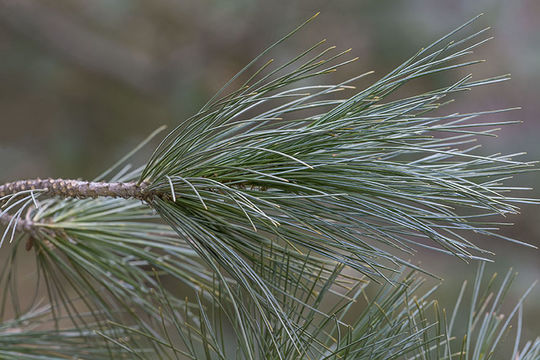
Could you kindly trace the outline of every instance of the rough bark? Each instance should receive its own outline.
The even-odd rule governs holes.
[[[85,198],[112,197],[130,199],[139,199],[145,201],[156,195],[147,190],[147,185],[143,183],[139,184],[132,182],[123,183],[119,182],[107,183],[109,182],[93,182],[77,180],[55,179],[35,179],[31,180],[23,180],[0,185],[0,198],[8,195],[26,191],[38,191],[44,195],[55,196],[66,198]]]

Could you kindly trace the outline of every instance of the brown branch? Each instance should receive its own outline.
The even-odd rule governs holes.
[[[125,182],[127,183],[117,182],[93,182],[77,180],[61,179],[35,179],[31,180],[23,180],[0,185],[0,198],[11,195],[16,195],[21,192],[38,191],[40,194],[65,198],[89,198],[108,197],[130,199],[138,199],[149,203],[154,196],[168,197],[168,194],[160,194],[153,191],[149,191],[147,183]],[[17,231],[24,231],[30,235],[26,245],[26,250],[31,250],[34,242],[37,237],[36,226],[29,218],[23,219],[20,217],[16,218],[12,215],[8,213],[0,213],[0,225],[7,227],[12,227]]]
[[[149,201],[152,197],[156,196],[156,192],[148,191],[145,183],[138,184],[134,182],[114,182],[110,183],[106,182],[93,182],[77,180],[61,179],[35,179],[31,180],[25,180],[7,183],[0,186],[0,197],[21,192],[34,190],[46,195],[67,198],[86,198],[109,197],[129,199],[139,199],[145,201]]]

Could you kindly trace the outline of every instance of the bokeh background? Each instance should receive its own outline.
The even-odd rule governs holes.
[[[540,0],[419,0],[397,1],[355,0],[263,1],[235,0],[220,1],[140,0],[0,0],[0,182],[38,177],[91,178],[113,162],[160,125],[174,126],[191,115],[236,72],[266,47],[316,12],[322,11],[318,19],[281,47],[273,56],[284,59],[323,38],[342,49],[353,48],[352,54],[361,58],[356,63],[340,70],[336,77],[340,80],[372,69],[381,76],[422,47],[481,12],[486,13],[473,27],[493,26],[490,32],[495,38],[477,51],[477,57],[488,59],[483,65],[410,84],[409,91],[416,92],[456,80],[466,72],[472,71],[476,78],[511,73],[513,80],[458,96],[452,110],[469,111],[522,106],[522,110],[508,113],[498,119],[523,120],[523,124],[502,129],[497,139],[482,139],[483,151],[509,153],[526,151],[528,159],[540,159]],[[490,239],[478,239],[478,243],[496,250],[495,263],[488,270],[503,272],[510,266],[521,273],[509,298],[515,298],[540,276],[540,252]],[[425,254],[418,258],[428,269],[445,277],[440,299],[448,306],[455,299],[456,283],[472,278],[475,268],[448,257]],[[516,224],[503,233],[533,244],[540,245],[540,206],[523,206],[522,214],[511,219]],[[526,335],[533,337],[540,333],[540,285],[532,293],[526,305]],[[522,195],[540,197],[540,172],[519,176],[517,184],[537,188]]]

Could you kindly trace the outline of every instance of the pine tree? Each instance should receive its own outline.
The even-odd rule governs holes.
[[[354,85],[371,71],[340,83],[323,85],[330,73],[354,62],[345,50],[340,52],[320,41],[277,67],[267,57],[273,48],[289,38],[311,19],[265,50],[234,77],[197,114],[170,132],[143,166],[131,166],[131,158],[164,129],[158,129],[129,154],[92,181],[60,179],[26,180],[0,184],[0,247],[11,254],[1,270],[0,351],[1,359],[236,359],[496,359],[498,348],[517,318],[512,359],[539,359],[540,339],[523,343],[520,333],[524,300],[532,287],[502,316],[503,300],[515,275],[511,270],[500,282],[484,276],[484,263],[493,253],[468,240],[468,234],[505,238],[496,229],[505,222],[504,215],[517,213],[519,203],[538,203],[535,199],[512,197],[507,193],[515,188],[504,183],[511,175],[535,170],[533,162],[515,160],[521,154],[484,156],[473,143],[480,136],[493,136],[494,127],[514,123],[482,121],[486,116],[511,109],[458,113],[443,113],[450,97],[477,87],[507,80],[508,75],[474,81],[470,75],[439,89],[407,97],[389,96],[411,80],[461,68],[481,62],[466,58],[485,41],[486,29],[461,35],[476,18],[426,47],[368,87],[357,91]],[[434,275],[409,260],[420,247],[478,264],[474,283],[457,291],[455,307],[447,312],[436,301],[436,289],[425,284]],[[18,257],[23,248],[34,253],[39,270],[37,284],[46,288],[48,297],[24,308],[16,290]],[[458,314],[467,313],[467,325],[457,325]],[[15,318],[6,319],[7,309],[13,309]]]

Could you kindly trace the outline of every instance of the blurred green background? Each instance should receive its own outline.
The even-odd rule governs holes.
[[[92,178],[160,125],[174,126],[191,115],[236,72],[266,47],[316,12],[322,11],[318,19],[281,47],[272,56],[285,59],[323,38],[342,49],[353,48],[352,54],[360,60],[334,75],[340,80],[372,69],[381,76],[422,47],[481,12],[487,13],[473,27],[493,26],[490,32],[495,38],[477,51],[477,57],[488,59],[484,64],[411,84],[410,91],[428,90],[457,79],[470,70],[476,78],[511,73],[514,80],[459,95],[449,111],[469,111],[521,106],[522,110],[504,114],[500,119],[523,120],[523,124],[502,129],[497,139],[482,139],[483,151],[508,153],[527,151],[529,159],[540,159],[539,137],[540,133],[540,0],[462,0],[356,1],[352,0],[266,1],[231,0],[226,1],[132,0],[13,0],[0,3],[0,182],[38,177]],[[511,265],[521,274],[510,297],[514,299],[540,276],[540,251],[482,238],[477,243],[497,250],[496,262],[489,270],[504,272]],[[454,285],[472,277],[476,266],[430,253],[418,258],[428,269],[446,278],[440,297],[447,306],[456,298]],[[515,226],[502,231],[528,243],[540,244],[540,207],[524,206],[521,215],[514,218]],[[540,332],[540,286],[526,302],[526,336],[537,336]],[[520,176],[516,183],[537,189],[524,195],[540,197],[540,173]]]

